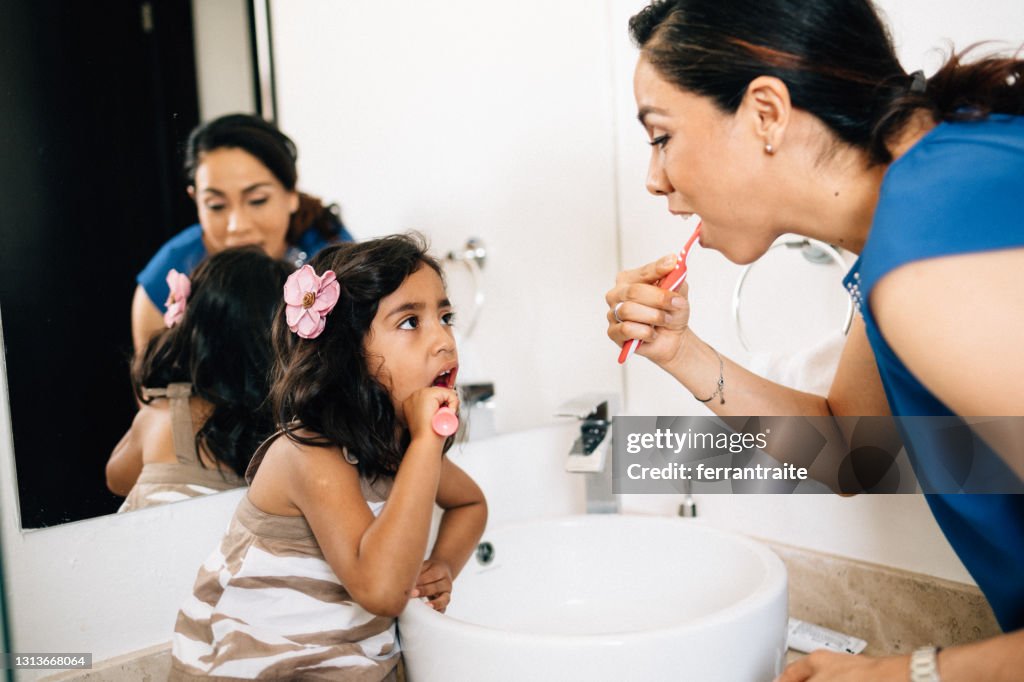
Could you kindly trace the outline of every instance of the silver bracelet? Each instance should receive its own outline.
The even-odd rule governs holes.
[[[694,398],[700,402],[707,403],[717,396],[720,398],[720,404],[725,404],[724,393],[724,363],[722,358],[716,349],[712,347],[712,349],[719,361],[719,375],[716,390],[708,398],[704,399],[698,398],[694,393]]]
[[[912,653],[910,663],[910,678],[911,682],[941,682],[940,680],[937,662],[937,656],[942,647],[927,646],[918,648]]]

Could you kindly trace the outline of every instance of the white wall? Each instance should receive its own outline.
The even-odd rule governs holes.
[[[249,34],[250,30],[247,0],[192,0],[192,14],[194,30],[194,45],[199,95],[200,120],[205,121],[230,113],[255,111],[254,72]]]

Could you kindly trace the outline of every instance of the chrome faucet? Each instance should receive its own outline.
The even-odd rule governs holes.
[[[466,423],[465,441],[473,441],[497,435],[495,420],[495,388],[492,382],[480,383],[460,384],[458,389],[460,397],[460,408]]]
[[[570,449],[566,462],[566,471],[585,474],[587,513],[620,513],[619,497],[613,493],[611,456],[612,442],[612,419],[619,409],[619,399],[615,394],[591,393],[579,397],[562,405],[555,416],[572,417],[580,422],[580,433]]]

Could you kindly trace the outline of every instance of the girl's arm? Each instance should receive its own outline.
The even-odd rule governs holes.
[[[1024,410],[1024,353],[1021,349],[1024,333],[1024,249],[1007,249],[918,261],[902,266],[882,278],[872,293],[870,305],[889,344],[912,373],[950,409],[962,417],[1023,416]],[[979,434],[1024,480],[1024,439],[1020,433],[1022,420],[1003,420],[1004,434],[989,434],[979,429]]]
[[[442,463],[442,472],[436,502],[444,511],[435,543],[430,555],[431,560],[444,562],[450,567],[452,578],[458,575],[474,551],[485,528],[488,512],[485,498],[481,490],[471,477],[446,457]]]
[[[458,575],[473,552],[483,532],[487,519],[487,506],[483,493],[472,479],[456,465],[446,458],[442,464],[442,472],[437,497],[437,504],[444,510],[435,544],[428,559],[424,562],[411,597],[426,596],[431,607],[443,612],[449,603],[454,578]]]
[[[282,437],[272,446],[250,491],[253,504],[274,514],[273,493],[262,481],[275,489],[283,479],[288,503],[306,517],[327,561],[354,599],[367,610],[379,615],[396,617],[404,608],[410,596],[427,549],[434,504],[441,475],[443,437],[434,434],[429,419],[443,403],[458,408],[458,394],[448,389],[436,387],[420,390],[407,400],[404,408],[412,435],[412,440],[399,467],[388,500],[379,516],[375,518],[363,498],[356,467],[346,462],[337,448],[299,446]]]
[[[127,496],[140,475],[143,465],[143,455],[139,431],[143,420],[141,410],[133,420],[133,424],[115,446],[106,465],[106,481],[108,489],[115,494],[122,496]]]

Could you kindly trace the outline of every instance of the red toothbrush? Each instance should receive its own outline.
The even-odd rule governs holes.
[[[677,262],[675,268],[661,279],[657,285],[664,290],[676,291],[686,278],[687,272],[686,259],[693,244],[699,236],[702,223],[699,223],[677,257]],[[618,363],[623,365],[643,342],[637,339],[629,339],[623,345],[618,358]]]

